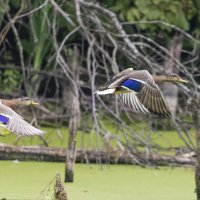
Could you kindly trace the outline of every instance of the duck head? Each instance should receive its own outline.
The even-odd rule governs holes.
[[[17,105],[21,105],[30,106],[35,106],[39,105],[39,103],[35,101],[34,101],[28,97],[20,97],[16,99],[13,100],[15,101]]]

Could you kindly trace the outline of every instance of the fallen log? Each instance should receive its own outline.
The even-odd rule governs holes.
[[[16,160],[25,161],[29,160],[34,161],[42,161],[61,162],[65,162],[66,158],[67,150],[64,148],[50,147],[22,146],[8,145],[0,143],[0,160]],[[136,164],[133,157],[130,153],[126,152],[113,151],[108,153],[109,152],[103,151],[81,150],[77,150],[76,163],[105,163],[132,164]],[[194,165],[196,160],[194,153],[188,156],[184,155],[171,156],[165,155],[152,155],[147,159],[145,154],[141,153],[137,156],[137,160],[139,157],[143,161],[152,165],[162,166],[169,165]]]

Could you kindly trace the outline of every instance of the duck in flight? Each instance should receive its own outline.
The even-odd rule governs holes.
[[[189,81],[184,80],[175,74],[169,75],[152,75],[146,70],[133,70],[133,68],[129,68],[122,71],[111,79],[107,84],[94,93],[98,95],[115,94],[119,94],[122,98],[126,105],[132,108],[136,112],[147,114],[152,114],[167,118],[171,117],[171,113],[169,108],[165,101],[161,92],[157,84],[164,82],[181,83],[186,83]]]
[[[8,130],[9,131],[14,133],[20,136],[29,135],[41,135],[45,133],[45,132],[41,130],[36,128],[24,120],[20,115],[15,112],[12,108],[16,106],[25,106],[38,105],[40,104],[36,102],[27,97],[19,97],[21,98],[11,99],[12,100],[4,99],[0,99],[0,126]]]

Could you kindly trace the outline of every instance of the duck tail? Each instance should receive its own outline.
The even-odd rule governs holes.
[[[100,95],[113,94],[114,93],[116,89],[111,88],[107,88],[109,89],[99,90],[93,93],[94,94]]]

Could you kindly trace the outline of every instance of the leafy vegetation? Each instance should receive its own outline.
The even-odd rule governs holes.
[[[15,71],[10,69],[6,69],[8,70],[0,71],[0,86],[1,88],[5,88],[4,91],[6,93],[8,93],[16,91],[18,89],[18,85],[20,85],[21,80],[21,76],[19,72],[20,71]]]
[[[170,32],[172,28],[157,24],[152,25],[148,23],[148,21],[156,20],[161,21],[167,22],[185,30],[189,30],[191,27],[191,21],[194,16],[198,14],[198,9],[194,6],[194,2],[191,0],[187,1],[183,0],[177,0],[173,1],[167,0],[133,0],[135,1],[129,0],[123,3],[120,0],[116,1],[108,1],[104,3],[107,5],[117,13],[118,13],[120,17],[123,21],[134,22],[139,23],[141,28],[150,31],[154,31],[159,32],[157,31],[164,30]],[[140,20],[141,22],[142,24],[140,24]],[[146,22],[143,24],[142,22]]]

